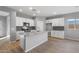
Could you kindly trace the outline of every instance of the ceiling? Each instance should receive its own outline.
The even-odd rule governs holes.
[[[77,6],[7,6],[10,8],[14,9],[18,11],[20,11],[27,14],[28,15],[33,16],[34,13],[35,15],[35,13],[39,16],[50,17],[48,16],[53,16],[57,15],[70,13],[77,12],[79,11],[79,7]],[[37,13],[29,9],[30,8],[32,7],[32,9],[35,9],[40,11],[40,13]]]
[[[27,15],[34,16],[32,15],[37,14],[39,16],[47,17],[54,16],[58,15],[71,13],[75,12],[79,12],[79,7],[77,6],[8,6],[9,9],[10,7],[11,11],[13,9],[19,12],[23,13]],[[9,15],[7,13],[0,11],[0,15],[7,16],[5,15]],[[40,11],[40,13],[36,13],[38,12],[31,10],[33,9],[34,9]],[[5,7],[4,9],[6,9]],[[31,8],[32,8],[32,9],[31,9]]]

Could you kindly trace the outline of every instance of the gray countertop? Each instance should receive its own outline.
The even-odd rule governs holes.
[[[25,32],[25,33],[21,31],[18,31],[17,34],[19,36],[24,36],[24,34],[27,36],[33,36],[38,35],[46,32]]]

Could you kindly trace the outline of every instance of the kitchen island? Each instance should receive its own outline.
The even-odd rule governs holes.
[[[38,46],[47,41],[48,41],[48,33],[46,32],[32,32],[20,33],[19,31],[20,41],[20,45],[22,49],[26,52],[27,52]]]

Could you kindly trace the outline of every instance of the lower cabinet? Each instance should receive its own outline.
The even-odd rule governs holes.
[[[37,34],[35,33],[30,33],[29,37],[28,35],[27,37],[26,35],[25,42],[23,36],[19,36],[21,37],[20,41],[20,45],[22,49],[24,49],[25,52],[27,52],[38,46],[43,43],[47,41],[48,41],[48,36],[47,32],[38,32]]]
[[[60,38],[64,38],[64,31],[51,31],[51,36],[54,37]]]

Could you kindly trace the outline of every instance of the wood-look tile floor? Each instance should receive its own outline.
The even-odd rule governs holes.
[[[75,41],[64,39],[50,38],[49,39],[49,40],[43,44],[37,47],[32,50],[31,49],[31,53],[79,53],[79,41]]]
[[[30,53],[79,53],[79,42],[78,41],[74,41],[65,39],[61,39],[53,38],[49,37],[49,40],[43,44],[42,44],[39,46],[30,51]],[[4,44],[0,45],[0,53],[23,53],[24,52],[21,48],[19,44],[20,44],[18,40],[17,42],[13,43],[5,42]]]
[[[0,49],[0,53],[23,53],[24,52],[20,46],[19,43],[20,45],[19,41],[14,42],[12,43],[8,41],[4,42],[2,45],[1,43]]]

